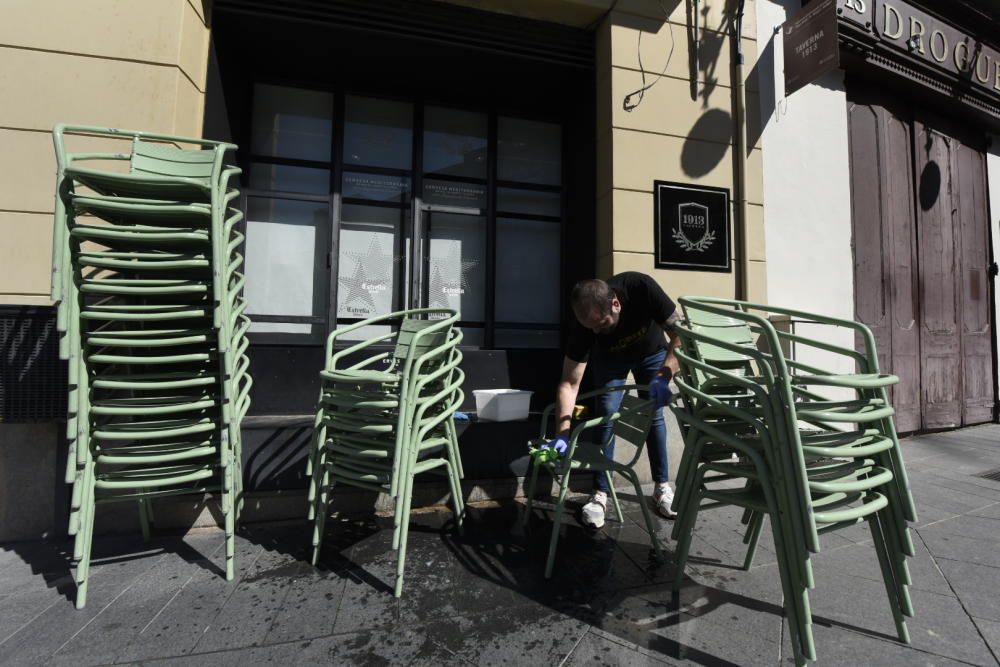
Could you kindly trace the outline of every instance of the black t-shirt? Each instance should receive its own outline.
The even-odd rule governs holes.
[[[574,319],[566,352],[566,356],[575,361],[585,363],[592,353],[595,360],[638,360],[666,347],[664,332],[658,323],[665,321],[675,313],[676,306],[657,283],[647,275],[636,272],[625,272],[614,276],[606,281],[621,302],[620,318],[617,327],[605,334],[597,335]]]

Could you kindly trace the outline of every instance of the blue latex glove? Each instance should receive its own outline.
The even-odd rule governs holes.
[[[543,445],[542,449],[553,449],[561,456],[565,455],[568,449],[568,440],[565,435],[560,435]]]
[[[663,408],[669,403],[672,397],[672,393],[668,386],[669,378],[662,375],[656,375],[650,383],[649,388],[650,396],[657,408]]]
[[[535,459],[544,463],[552,463],[556,461],[565,454],[568,449],[568,442],[565,436],[558,436],[554,439],[545,443],[539,448],[531,450],[531,456]]]

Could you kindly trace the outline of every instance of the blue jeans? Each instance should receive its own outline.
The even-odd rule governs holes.
[[[604,361],[594,369],[595,384],[608,388],[623,385],[630,370],[637,384],[648,385],[658,371],[662,368],[666,355],[666,350],[660,350],[644,358],[633,361]],[[669,472],[666,439],[666,430],[661,409],[657,409],[646,441],[646,449],[654,482],[668,482]],[[620,406],[624,392],[618,391],[604,394],[598,397],[597,413],[601,416],[616,412]],[[613,459],[615,443],[612,424],[605,424],[596,429],[596,442],[603,444],[604,453],[609,459]],[[608,484],[604,473],[595,474],[595,488],[608,493]],[[640,391],[638,395],[642,398],[648,397],[648,392]]]

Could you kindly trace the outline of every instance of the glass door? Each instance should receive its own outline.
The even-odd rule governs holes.
[[[463,345],[484,346],[487,305],[486,277],[487,273],[487,219],[482,210],[471,208],[448,208],[425,205],[419,208],[420,213],[415,228],[421,230],[419,274],[413,282],[419,294],[418,303],[428,308],[448,308],[458,311],[464,336]]]

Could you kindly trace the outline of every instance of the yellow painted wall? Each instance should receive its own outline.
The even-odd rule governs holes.
[[[725,8],[731,9],[735,3],[702,0],[699,15],[697,68],[693,56],[692,1],[620,0],[598,28],[596,43],[598,185],[597,200],[598,233],[597,268],[601,276],[634,269],[654,275],[670,295],[700,294],[732,297],[736,292],[736,274],[658,270],[654,268],[654,180],[675,181],[729,188],[735,197],[734,181],[732,63]],[[756,144],[748,156],[748,197],[749,298],[763,300],[766,295],[761,148]],[[754,5],[748,1],[743,28],[744,77],[749,80],[757,55]],[[748,82],[746,105],[750,111],[748,141],[755,141],[758,105],[755,84]],[[633,111],[623,109],[625,96],[643,87],[643,71],[646,85],[653,83]],[[733,259],[738,261],[740,249],[733,247]],[[732,220],[738,212],[734,203]]]
[[[189,136],[201,136],[209,42],[204,0],[4,0],[0,17],[0,197],[0,304],[48,304],[51,258],[51,232],[56,170],[50,130],[58,122],[137,129]]]

